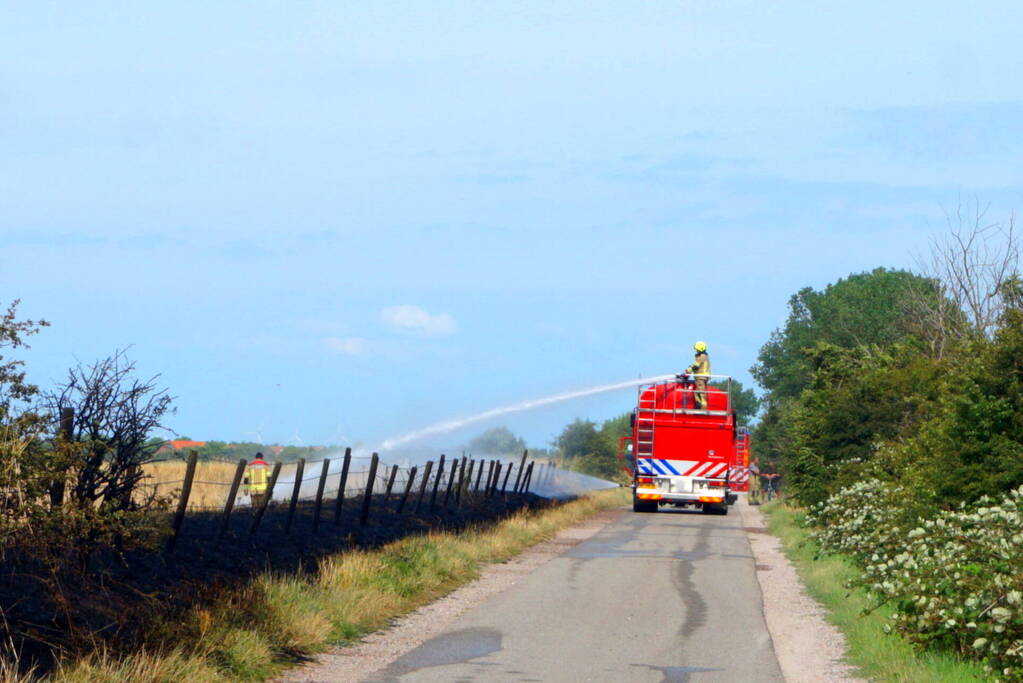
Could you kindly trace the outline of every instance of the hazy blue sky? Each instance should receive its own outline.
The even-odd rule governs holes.
[[[128,345],[143,374],[159,373],[178,400],[171,427],[193,438],[369,443],[443,419],[549,393],[681,369],[696,338],[708,341],[716,371],[746,379],[758,348],[785,316],[790,293],[875,266],[910,266],[960,197],[989,201],[995,220],[1023,205],[1023,11],[1019,2],[591,2],[350,2],[4,3],[0,13],[0,302],[21,297],[23,314],[53,321],[26,356],[33,380],[48,385],[76,360],[89,361]],[[574,416],[605,418],[628,409],[633,396],[626,392],[507,419],[532,445],[544,445]],[[479,428],[430,443],[437,448],[460,445]]]

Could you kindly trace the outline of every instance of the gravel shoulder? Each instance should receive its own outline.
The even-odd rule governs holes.
[[[357,644],[339,648],[320,656],[312,663],[289,671],[277,680],[282,683],[353,683],[364,680],[371,674],[441,633],[460,615],[487,599],[505,590],[540,566],[581,542],[591,537],[624,512],[621,508],[600,512],[578,525],[564,530],[551,540],[536,545],[508,562],[490,565],[484,568],[479,578],[457,589],[448,595],[396,620],[390,628],[367,636]]]
[[[846,652],[844,636],[837,627],[826,620],[826,611],[807,594],[795,570],[783,552],[780,539],[769,534],[762,513],[758,507],[748,505],[745,496],[741,496],[735,507],[741,514],[756,564],[756,573],[763,597],[765,619],[773,642],[776,655],[787,683],[817,683],[822,680],[837,683],[863,683],[864,679],[856,677],[853,668],[843,662]]]

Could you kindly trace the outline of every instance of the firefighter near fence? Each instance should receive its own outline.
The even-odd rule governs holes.
[[[243,492],[249,496],[251,503],[255,508],[263,505],[267,495],[271,465],[265,461],[261,452],[257,452],[253,460],[247,464],[243,481],[244,487]]]

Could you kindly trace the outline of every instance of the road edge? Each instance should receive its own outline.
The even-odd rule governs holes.
[[[370,634],[354,645],[342,646],[317,657],[310,663],[287,671],[275,680],[279,683],[355,683],[363,680],[421,644],[443,632],[450,623],[475,606],[509,588],[540,566],[593,536],[625,512],[626,508],[613,508],[599,511],[577,524],[559,531],[554,538],[537,543],[506,562],[483,566],[478,578],[457,588],[449,594],[396,619],[390,627]]]
[[[865,679],[856,676],[854,668],[846,663],[847,651],[844,634],[827,619],[827,611],[808,594],[797,572],[783,551],[780,539],[770,534],[760,508],[749,505],[745,496],[741,496],[734,506],[739,510],[755,562],[757,579],[761,590],[764,617],[773,643],[775,652],[786,683],[816,683],[823,680],[838,683],[865,683]]]

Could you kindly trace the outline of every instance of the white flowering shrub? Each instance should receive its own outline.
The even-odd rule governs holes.
[[[817,527],[812,533],[824,552],[839,552],[853,556],[864,568],[863,584],[877,597],[879,603],[888,603],[895,608],[890,627],[923,647],[949,648],[968,658],[982,660],[994,679],[1023,682],[1023,487],[994,502],[988,498],[914,522],[899,488],[872,479],[852,486],[811,510],[808,520]]]
[[[1022,487],[996,503],[985,497],[973,505],[942,513],[909,531],[901,548],[888,548],[872,555],[865,567],[865,584],[878,596],[896,607],[892,626],[917,643],[949,647],[968,657],[982,659],[996,677],[1012,681],[1023,681],[1023,491]]]
[[[902,488],[876,479],[869,479],[854,484],[829,497],[825,502],[811,507],[806,518],[807,524],[813,528],[811,535],[824,553],[839,553],[849,555],[862,564],[880,550],[902,546],[907,528],[916,524],[917,518],[909,512],[906,493]]]

